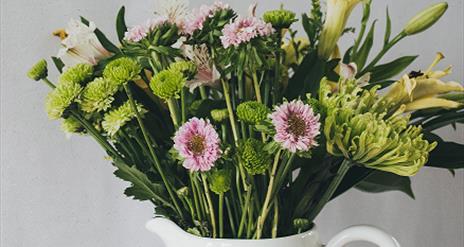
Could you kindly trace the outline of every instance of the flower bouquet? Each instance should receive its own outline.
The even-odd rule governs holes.
[[[51,89],[45,100],[45,108],[50,119],[60,119],[65,133],[91,136],[105,151],[116,170],[113,174],[131,184],[123,193],[138,200],[153,202],[156,217],[166,217],[188,232],[202,237],[258,239],[292,235],[310,229],[315,218],[328,202],[353,187],[369,192],[400,190],[413,197],[409,176],[415,175],[423,166],[438,167],[453,170],[463,167],[462,154],[464,145],[445,141],[432,132],[437,128],[464,122],[464,88],[460,83],[442,81],[443,77],[452,72],[450,67],[440,70],[435,68],[443,56],[440,52],[428,69],[403,72],[418,56],[405,56],[379,65],[383,56],[402,40],[425,30],[439,20],[448,7],[446,3],[434,4],[412,18],[398,34],[392,35],[390,16],[387,11],[385,32],[382,49],[373,55],[375,21],[370,21],[371,0],[326,0],[326,9],[321,8],[320,0],[311,0],[308,12],[300,16],[284,8],[268,11],[261,17],[255,14],[256,5],[251,6],[248,14],[238,15],[229,5],[219,2],[190,12],[183,1],[175,1],[143,24],[126,26],[124,6],[119,11],[116,21],[118,44],[113,44],[94,23],[84,18],[70,21],[67,28],[53,33],[61,39],[61,49],[52,60],[61,74],[55,83],[49,80],[46,60],[39,61],[27,74],[33,80],[45,82]],[[341,36],[356,31],[345,24],[356,5],[363,6],[363,17],[353,45],[343,53],[336,44]],[[297,36],[298,20],[304,29],[302,36]]]

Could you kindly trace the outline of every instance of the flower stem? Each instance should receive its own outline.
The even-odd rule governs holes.
[[[185,99],[186,95],[186,90],[188,90],[184,87],[183,89],[182,87],[181,94],[181,115],[182,123],[185,123],[186,121],[187,115],[186,110],[187,112]]]
[[[279,209],[278,200],[276,197],[274,200],[274,216],[272,230],[272,238],[276,238],[277,236],[278,229],[279,215]]]
[[[231,204],[229,202],[228,197],[225,197],[225,202],[228,215],[229,221],[233,236],[236,236],[236,231],[234,221],[234,217],[232,211]]]
[[[143,122],[140,114],[135,103],[132,93],[127,83],[125,83],[124,86],[125,91],[128,97],[133,110],[135,112],[136,118],[140,127],[145,141],[149,149],[150,154],[154,162],[155,168],[160,175],[171,199],[180,217],[183,218],[183,214],[179,206],[170,183],[169,182],[166,177],[158,159],[155,153],[146,129]]]
[[[212,237],[215,238],[216,238],[217,235],[216,230],[216,222],[213,204],[211,198],[209,191],[208,184],[206,178],[207,177],[203,174],[201,174],[202,179],[205,192],[208,205],[209,209],[211,225],[212,227]]]
[[[261,91],[258,78],[257,79],[257,74],[255,70],[252,74],[253,80],[254,89],[256,94],[256,98],[259,103],[262,103]]]
[[[236,127],[236,122],[232,107],[232,104],[230,98],[230,94],[229,85],[223,80],[221,80],[223,88],[224,94],[224,96],[226,103],[229,115],[229,118],[232,129],[233,136],[235,143],[236,146],[238,146],[238,141],[239,139],[237,125]]]
[[[220,194],[219,195],[219,207],[218,212],[219,216],[219,237],[222,238],[223,238],[223,232],[224,234],[223,226],[224,228],[223,219],[223,210],[224,204],[223,206],[224,200],[224,194],[222,193]]]
[[[43,78],[42,80],[51,88],[53,89],[57,87],[47,78]]]
[[[310,214],[308,218],[310,218],[309,219],[311,223],[320,212],[325,205],[329,201],[341,182],[351,166],[351,162],[348,160],[343,160],[337,172],[337,173],[329,185],[327,189]]]
[[[179,120],[177,108],[177,103],[175,99],[173,98],[171,98],[166,101],[166,102],[168,106],[170,112],[171,118],[176,129],[179,127]]]
[[[277,167],[279,162],[282,149],[279,149],[279,150],[275,156],[272,169],[271,171],[269,183],[264,203],[262,207],[261,215],[258,217],[257,228],[257,239],[260,239],[262,235],[262,232],[265,221],[269,210],[269,205],[273,191],[273,189],[275,178]]]
[[[238,233],[237,237],[240,238],[241,238],[243,231],[245,223],[246,215],[247,215],[247,211],[249,207],[251,196],[251,186],[250,186],[247,191],[244,205],[242,207],[242,213],[239,225]]]
[[[207,95],[206,90],[204,86],[200,86],[199,88],[200,94],[201,99],[207,99]]]

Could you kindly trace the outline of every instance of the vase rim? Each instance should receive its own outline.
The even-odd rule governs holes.
[[[161,219],[166,221],[172,224],[180,231],[184,234],[188,236],[193,238],[211,241],[227,241],[248,242],[252,241],[254,242],[258,241],[263,242],[267,241],[284,240],[307,237],[307,236],[314,235],[317,231],[317,227],[315,223],[312,223],[312,227],[309,229],[303,232],[297,234],[285,236],[274,238],[251,239],[247,239],[225,238],[215,238],[198,236],[193,234],[186,231],[180,227],[174,222],[169,219],[162,217],[155,217],[154,219],[158,220]]]

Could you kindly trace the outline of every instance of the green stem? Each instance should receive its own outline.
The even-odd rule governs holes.
[[[183,218],[183,214],[179,206],[172,187],[166,177],[154,150],[149,138],[148,133],[143,122],[140,114],[138,110],[134,99],[131,91],[127,83],[123,85],[125,90],[132,108],[135,113],[137,121],[140,127],[145,141],[149,149],[150,154],[154,162],[155,170],[157,170],[161,177],[170,197],[173,202],[176,209],[180,217]]]
[[[228,197],[225,197],[225,202],[228,215],[229,221],[233,236],[236,236],[236,231],[234,221],[234,216],[232,212],[231,204],[229,202]]]
[[[341,182],[351,166],[351,162],[348,160],[343,160],[337,172],[337,173],[329,185],[327,189],[310,214],[308,218],[311,223],[315,218],[320,212],[327,202],[329,201]]]
[[[194,201],[194,206],[196,213],[197,211],[196,215],[198,216],[198,219],[201,223],[202,219],[202,211],[199,205],[199,201],[196,188],[194,182],[195,177],[194,179],[192,172],[189,172],[189,176],[191,189]]]
[[[252,74],[254,88],[256,96],[257,101],[260,103],[262,103],[261,91],[258,78],[257,77],[256,71],[255,70]]]
[[[217,235],[216,230],[216,222],[213,204],[211,198],[209,191],[207,180],[206,181],[206,176],[203,174],[201,174],[202,179],[205,192],[208,205],[209,209],[211,223],[212,229],[212,237],[215,238],[216,238]]]
[[[282,150],[283,149],[279,149],[279,150],[275,156],[272,169],[271,171],[269,183],[267,191],[266,196],[262,209],[261,214],[258,218],[257,227],[257,239],[260,239],[262,235],[262,232],[265,221],[269,210],[269,204],[271,200],[275,178],[277,168]]]
[[[277,236],[278,231],[279,213],[279,209],[278,200],[276,197],[274,200],[274,216],[272,230],[272,238],[276,238]]]
[[[179,127],[179,120],[177,108],[177,104],[175,99],[173,98],[169,99],[166,102],[168,106],[168,110],[169,108],[171,118],[176,129],[177,128]]]
[[[231,104],[230,96],[229,85],[223,80],[221,80],[224,92],[224,96],[226,103],[229,115],[229,120],[231,125],[234,141],[236,146],[238,147],[238,139],[239,141],[238,131],[234,114],[232,107],[232,102]]]
[[[239,225],[238,233],[237,237],[240,238],[241,238],[243,231],[245,223],[246,215],[247,217],[247,212],[249,207],[251,196],[251,187],[249,187],[246,195],[245,202],[242,208],[242,213]]]
[[[224,200],[224,194],[222,193],[220,194],[219,195],[219,207],[218,211],[219,217],[219,237],[222,238],[223,238],[224,231],[223,228],[224,227],[223,220],[223,210],[224,204],[223,206]]]
[[[185,96],[187,88],[186,90],[185,86],[183,89],[182,87],[181,94],[181,115],[182,123],[185,123],[186,121],[187,115],[186,111],[187,112],[185,99],[186,95]]]
[[[53,89],[57,87],[47,78],[43,78],[43,80],[42,78],[43,82],[45,82],[49,87]]]
[[[206,90],[204,86],[200,86],[199,88],[201,99],[207,99],[207,95]]]

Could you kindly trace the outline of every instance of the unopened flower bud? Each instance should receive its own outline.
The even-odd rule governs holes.
[[[48,75],[47,63],[46,60],[42,59],[39,61],[28,71],[27,76],[33,80],[38,81],[47,77]]]
[[[211,191],[212,191],[217,194],[222,194],[230,190],[231,184],[231,171],[228,169],[223,169],[219,170],[213,170],[209,176],[210,187]]]
[[[248,102],[241,103],[237,108],[237,115],[240,120],[249,124],[257,124],[262,121],[266,119],[269,112],[269,109],[263,104],[256,101],[246,101]]]
[[[298,20],[295,17],[295,13],[291,11],[282,9],[278,9],[280,10],[274,10],[268,11],[264,13],[263,18],[266,23],[270,23],[273,27],[278,29],[289,28],[291,24]]]
[[[445,1],[441,3],[435,4],[429,7],[418,14],[409,21],[404,28],[403,32],[408,35],[413,35],[421,32],[427,29],[437,22],[447,10],[448,5]]]
[[[220,123],[228,119],[229,115],[229,114],[227,109],[215,109],[211,111],[211,116],[214,121]]]
[[[184,198],[188,196],[189,194],[189,189],[187,187],[183,187],[179,189],[178,188],[177,192],[176,192],[179,197]]]
[[[269,154],[264,150],[264,145],[261,141],[251,138],[246,140],[246,141],[241,148],[240,153],[241,158],[243,161],[243,165],[247,171],[250,175],[262,174],[268,169],[271,164],[271,158]]]

